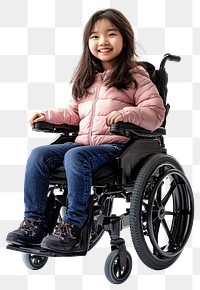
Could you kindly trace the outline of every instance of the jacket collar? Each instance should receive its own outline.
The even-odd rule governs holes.
[[[95,80],[98,81],[102,81],[106,80],[106,79],[110,74],[111,76],[111,74],[113,70],[113,68],[108,70],[107,70],[103,72],[96,72]]]

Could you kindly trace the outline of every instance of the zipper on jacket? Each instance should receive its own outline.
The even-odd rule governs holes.
[[[89,140],[89,144],[92,145],[93,145],[92,136],[92,131],[94,120],[94,114],[96,106],[96,103],[99,98],[98,99],[100,89],[102,86],[103,82],[100,83],[102,84],[99,85],[95,94],[94,101],[92,105],[91,121],[90,124],[89,137],[88,135]],[[101,77],[101,80],[103,81],[103,77]]]

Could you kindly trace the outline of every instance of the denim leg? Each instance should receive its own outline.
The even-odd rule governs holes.
[[[94,146],[85,146],[74,148],[68,151],[65,155],[64,159],[64,163],[68,184],[68,210],[65,216],[64,215],[64,220],[72,223],[76,225],[77,227],[82,228],[84,224],[88,217],[88,206],[90,201],[90,197],[92,184],[92,174],[96,171],[102,166],[112,161],[116,155],[121,149],[124,145],[105,144]]]
[[[68,142],[70,143],[41,146],[33,149],[27,161],[24,183],[24,201],[25,207],[24,218],[39,218],[44,221],[44,212],[46,205],[49,186],[50,173],[50,169],[63,165],[64,156],[67,151],[72,148],[80,145],[80,144]]]

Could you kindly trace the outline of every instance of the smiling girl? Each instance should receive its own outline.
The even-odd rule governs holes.
[[[8,234],[7,239],[9,243],[22,245],[41,244],[42,247],[56,251],[63,252],[71,251],[78,244],[80,232],[87,221],[92,183],[92,174],[102,166],[112,161],[129,139],[123,136],[111,135],[110,130],[110,125],[119,121],[130,122],[152,131],[158,128],[163,122],[165,110],[162,100],[155,86],[151,81],[147,72],[136,60],[134,34],[131,25],[122,13],[114,9],[107,9],[98,11],[92,15],[85,27],[83,38],[83,52],[79,63],[73,77],[72,97],[68,107],[35,113],[29,122],[32,127],[35,122],[44,121],[56,124],[70,124],[79,126],[79,133],[74,142],[43,146],[33,149],[27,162],[24,186],[24,196],[25,206],[24,219],[18,229]],[[57,225],[51,235],[45,237],[45,218],[44,214],[49,186],[50,170],[64,164],[68,188],[68,207],[62,222]]]

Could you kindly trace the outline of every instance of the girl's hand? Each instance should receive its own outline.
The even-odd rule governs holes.
[[[29,123],[29,125],[33,128],[34,127],[34,123],[38,122],[45,121],[45,117],[44,114],[40,113],[35,113],[31,119],[30,119],[28,123]]]
[[[120,121],[123,121],[123,117],[121,113],[117,111],[114,111],[112,112],[106,116],[106,125],[109,126],[114,123],[116,123]]]

